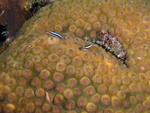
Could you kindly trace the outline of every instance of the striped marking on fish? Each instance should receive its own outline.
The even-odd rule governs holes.
[[[93,44],[89,44],[83,47],[81,47],[78,49],[85,50],[86,50],[92,47]]]
[[[51,31],[47,32],[47,33],[53,36],[55,36],[61,39],[64,39],[63,36],[56,32]]]

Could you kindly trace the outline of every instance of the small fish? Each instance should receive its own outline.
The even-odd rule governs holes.
[[[63,36],[56,32],[51,31],[47,32],[47,33],[53,36],[60,37],[58,38],[64,39]]]
[[[0,15],[1,17],[3,15],[5,11],[3,10]]]
[[[92,44],[89,44],[83,47],[81,47],[78,49],[86,50],[92,47]]]

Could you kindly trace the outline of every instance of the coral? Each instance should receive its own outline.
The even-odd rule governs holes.
[[[117,111],[117,109],[124,111],[131,109],[132,110],[148,111],[149,109],[148,105],[150,101],[145,98],[145,97],[149,98],[149,93],[148,80],[147,76],[141,73],[134,74],[131,70],[126,68],[117,61],[117,59],[110,54],[108,55],[106,51],[94,44],[90,49],[84,50],[78,49],[83,46],[87,43],[73,35],[67,34],[63,34],[64,40],[60,39],[57,37],[46,34],[34,33],[30,39],[27,33],[23,38],[21,35],[12,43],[10,48],[5,52],[1,55],[1,69],[0,78],[1,84],[0,91],[0,95],[2,103],[0,103],[1,107],[1,112],[19,112],[20,110],[26,112],[33,112],[38,111],[45,112],[53,110],[57,107],[59,111],[65,112],[73,110],[77,112],[76,109],[81,112],[85,110],[90,113],[97,112],[101,110],[105,112],[109,111],[112,112]],[[112,67],[112,66],[118,70],[115,73],[110,75],[108,69]],[[40,54],[42,50],[48,51],[47,60]],[[44,44],[40,45],[37,43],[44,35],[46,41]],[[138,76],[138,81],[134,82],[131,78]],[[44,59],[47,64],[43,64],[42,60],[36,60],[38,59]],[[14,58],[14,54],[12,54],[17,48],[17,54],[15,54],[15,60]],[[64,50],[62,53],[56,52],[58,50]],[[29,43],[33,47],[28,48]],[[106,68],[105,70],[101,70],[98,68]],[[124,73],[120,73],[122,70],[123,67],[124,72]],[[96,56],[102,59],[95,59]],[[3,104],[3,100],[8,100],[6,101]],[[117,62],[114,66],[113,62]],[[134,107],[130,107],[131,103]],[[22,43],[22,37],[24,41]],[[141,91],[143,93],[141,96]],[[108,61],[108,59],[112,59]],[[109,109],[107,108],[109,105]]]
[[[150,87],[149,80],[150,76],[149,67],[150,64],[149,59],[150,55],[149,48],[150,43],[149,38],[150,35],[149,30],[149,9],[147,1],[144,2],[140,0],[136,1],[130,1],[116,0],[112,1],[108,0],[102,0],[101,2],[97,0],[63,0],[61,1],[56,1],[49,5],[43,8],[29,20],[25,23],[18,34],[16,39],[10,44],[9,48],[0,55],[0,112],[8,113],[19,112],[55,112],[59,113],[63,112],[70,113],[75,113],[79,112],[83,113],[87,112],[91,113],[96,112],[113,113],[142,112],[150,112]],[[87,49],[79,49],[86,46],[92,40],[97,38],[97,32],[104,30],[106,30],[120,42],[127,53],[127,62],[129,68],[124,67],[113,55],[106,51],[101,47],[95,44],[91,47]],[[56,31],[65,38],[64,39],[48,34],[47,31]]]
[[[88,38],[88,40],[92,40],[97,38],[99,31],[108,31],[110,34],[110,36],[114,36],[122,46],[124,51],[125,54],[126,52],[126,57],[121,60],[124,64],[124,59],[126,59],[126,64],[130,67],[134,68],[135,69],[134,65],[137,62],[136,57],[140,58],[142,57],[139,57],[135,54],[130,53],[130,52],[133,48],[133,51],[137,51],[137,48],[141,48],[140,46],[141,46],[146,43],[148,39],[149,33],[149,12],[148,14],[149,9],[149,5],[148,0],[142,3],[142,1],[141,0],[135,1],[119,1],[115,0],[111,2],[109,1],[102,0],[101,2],[97,0],[93,1],[95,0],[90,1],[86,0],[80,1],[81,0],[72,1],[64,0],[66,1],[61,1],[57,0],[59,1],[55,1],[51,4],[43,8],[41,8],[39,12],[32,18],[27,22],[25,23],[23,28],[21,29],[20,33],[38,32],[43,33],[49,31],[63,32],[72,33],[79,37],[84,38]],[[142,50],[147,52],[147,48],[142,48]],[[136,68],[137,70],[141,70],[139,65],[139,68]],[[61,4],[64,7],[60,9]],[[41,26],[43,27],[41,31]],[[138,4],[142,4],[143,5],[138,5]],[[30,21],[34,21],[35,22],[30,22]],[[77,4],[80,3],[80,5]]]

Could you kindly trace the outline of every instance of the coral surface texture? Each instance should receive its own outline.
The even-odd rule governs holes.
[[[22,26],[15,39],[9,46],[0,56],[0,113],[150,113],[150,31],[150,4],[149,0],[55,0],[55,1],[42,8],[30,19]],[[105,42],[105,47],[107,47],[107,40],[111,39],[109,47],[111,51],[121,46],[123,52],[126,53],[126,61],[127,67],[122,64],[117,57],[122,58],[116,53],[116,57],[104,48],[100,46],[101,44],[94,43],[93,40],[97,40],[100,33],[104,33],[110,36]],[[111,45],[115,39],[119,44],[115,46]]]

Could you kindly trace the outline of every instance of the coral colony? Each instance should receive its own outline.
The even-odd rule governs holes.
[[[44,7],[23,25],[15,39],[10,45],[5,52],[0,55],[0,113],[71,113],[146,113],[150,113],[150,37],[150,18],[149,14],[150,6],[145,2],[150,0],[122,0],[54,0],[54,2]],[[122,62],[125,66],[125,59],[130,68],[125,68],[120,62]],[[89,43],[81,38],[89,38]],[[127,53],[127,60],[126,57],[126,51]],[[116,59],[120,60],[119,63]],[[100,46],[95,46],[96,44]]]

